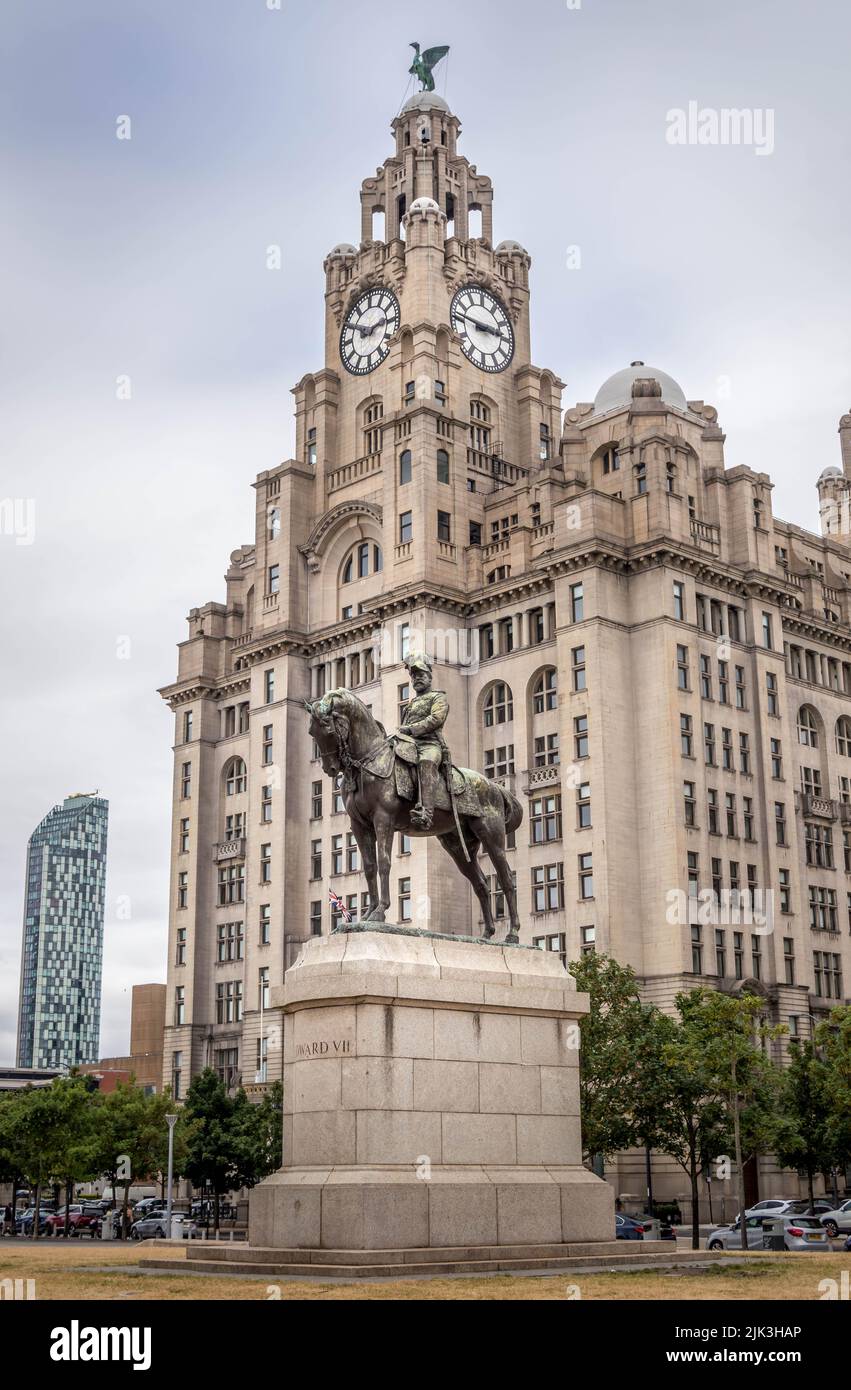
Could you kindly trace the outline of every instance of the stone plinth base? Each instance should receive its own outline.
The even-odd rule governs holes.
[[[252,1192],[248,1233],[252,1248],[347,1251],[610,1243],[614,1234],[613,1193],[582,1165],[579,1114],[579,1019],[589,1006],[556,956],[535,951],[379,928],[310,941],[272,1002],[284,1010],[284,1168]]]

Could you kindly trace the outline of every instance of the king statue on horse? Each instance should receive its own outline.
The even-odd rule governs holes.
[[[325,774],[342,781],[343,800],[361,855],[371,900],[365,922],[384,923],[391,902],[389,881],[394,837],[398,832],[413,837],[435,836],[473,887],[481,909],[485,940],[496,935],[490,894],[477,857],[483,846],[492,862],[507,905],[510,922],[506,943],[519,944],[519,923],[513,879],[506,855],[506,836],[521,825],[524,811],[515,797],[500,784],[473,770],[455,768],[443,733],[450,707],[444,692],[432,690],[432,665],[427,656],[413,655],[406,662],[415,694],[405,707],[400,728],[390,736],[356,695],[346,690],[331,691],[316,703],[304,702],[311,717],[310,731],[319,748]]]

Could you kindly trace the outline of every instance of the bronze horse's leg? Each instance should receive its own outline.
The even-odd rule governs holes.
[[[366,920],[382,923],[386,921],[386,914],[391,905],[390,886],[390,877],[393,843],[395,830],[392,816],[382,811],[376,811],[372,826],[374,842],[377,846],[378,874],[380,886],[380,893],[377,904],[370,912]]]
[[[472,819],[468,823],[471,830],[482,843],[495,870],[508,905],[510,921],[510,930],[506,937],[506,944],[519,944],[520,936],[520,924],[515,890],[510,867],[505,850],[506,835],[504,818],[500,815],[499,819],[488,816]]]
[[[464,837],[470,857],[469,862],[465,856],[461,842],[457,833],[453,832],[439,837],[440,844],[451,856],[459,869],[471,884],[481,907],[485,925],[484,938],[489,939],[495,935],[495,927],[487,883],[483,874],[478,860],[479,842],[471,837]]]
[[[369,911],[362,920],[367,921],[372,920],[372,915],[379,907],[378,877],[377,872],[378,863],[375,831],[371,823],[362,819],[354,814],[349,814],[352,828],[361,856],[364,874],[367,881],[369,893]]]

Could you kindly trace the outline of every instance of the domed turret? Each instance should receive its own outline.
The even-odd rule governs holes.
[[[594,405],[594,415],[602,415],[616,409],[629,408],[636,396],[656,396],[657,392],[643,386],[634,391],[637,382],[655,381],[659,385],[661,398],[666,404],[685,411],[688,407],[685,394],[677,382],[665,372],[638,361],[632,363],[630,367],[616,373],[605,382],[597,394]]]

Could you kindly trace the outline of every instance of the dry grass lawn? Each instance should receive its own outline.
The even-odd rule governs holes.
[[[851,1256],[838,1251],[830,1255],[752,1254],[740,1257],[736,1266],[706,1270],[683,1268],[676,1273],[644,1272],[559,1274],[536,1277],[492,1276],[477,1278],[445,1278],[346,1284],[301,1281],[277,1283],[266,1279],[193,1276],[161,1271],[143,1272],[137,1245],[15,1241],[0,1240],[0,1280],[35,1279],[36,1298],[43,1301],[70,1299],[82,1301],[262,1301],[279,1296],[282,1300],[461,1301],[565,1301],[577,1287],[583,1300],[662,1301],[673,1299],[700,1300],[819,1300],[819,1282],[826,1278],[839,1279],[841,1269],[851,1269]],[[183,1265],[184,1250],[159,1246],[157,1253]]]

